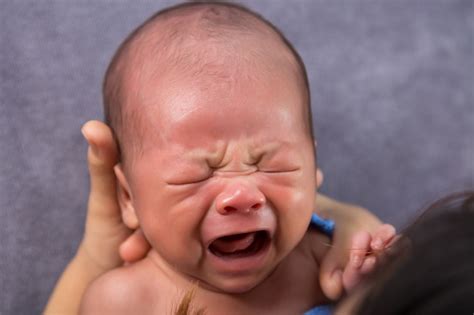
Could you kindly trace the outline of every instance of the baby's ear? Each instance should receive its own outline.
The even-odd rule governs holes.
[[[324,178],[324,176],[321,170],[318,168],[316,171],[316,187],[318,190],[321,186],[323,182]]]
[[[122,219],[124,223],[128,228],[133,229],[137,229],[139,226],[138,218],[135,211],[132,200],[130,188],[121,164],[120,163],[114,166],[114,170],[118,183],[117,188],[117,192],[118,200],[122,215]]]
[[[323,174],[320,168],[318,167],[316,171],[316,189],[320,190],[319,189],[321,186],[323,182],[324,178]],[[317,153],[317,142],[318,141],[314,140],[314,147]]]

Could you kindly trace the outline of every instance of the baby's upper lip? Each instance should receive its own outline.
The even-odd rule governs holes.
[[[272,211],[269,209],[260,209],[260,210],[251,214],[245,213],[236,213],[225,215],[213,216],[204,220],[202,227],[202,238],[205,248],[208,248],[212,242],[221,237],[239,234],[256,232],[259,231],[266,231],[271,238],[273,236],[276,228],[276,221]]]

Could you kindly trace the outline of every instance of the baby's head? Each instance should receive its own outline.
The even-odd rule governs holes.
[[[125,223],[132,228],[140,226],[153,248],[153,257],[159,266],[169,272],[201,283],[211,289],[234,293],[248,291],[264,280],[297,245],[306,231],[314,204],[316,173],[308,84],[303,63],[284,37],[268,22],[248,10],[234,5],[193,3],[171,8],[155,15],[132,33],[120,47],[110,65],[104,81],[104,98],[106,117],[118,141],[121,153],[121,163],[114,168],[119,182],[119,199]]]

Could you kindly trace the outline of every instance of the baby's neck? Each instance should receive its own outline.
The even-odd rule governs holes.
[[[167,281],[171,283],[184,292],[193,291],[211,294],[214,295],[220,295],[242,297],[249,297],[266,288],[260,288],[263,286],[265,287],[275,282],[279,278],[278,273],[279,275],[280,264],[270,273],[268,277],[254,287],[243,293],[231,293],[225,292],[201,280],[188,275],[181,272],[165,261],[153,248],[149,253],[147,258],[151,261],[161,275],[165,277]]]
[[[155,271],[159,278],[157,290],[168,296],[169,300],[175,305],[179,305],[186,293],[193,292],[192,306],[196,309],[205,308],[208,314],[266,314],[262,310],[268,310],[268,314],[285,314],[303,312],[314,306],[326,302],[318,283],[319,268],[315,261],[306,259],[307,255],[301,255],[300,249],[297,248],[275,268],[269,276],[256,286],[245,293],[231,294],[220,291],[197,279],[191,277],[180,272],[171,266],[154,250],[150,251],[147,258]]]

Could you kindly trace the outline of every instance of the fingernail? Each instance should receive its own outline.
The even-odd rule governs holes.
[[[96,144],[92,142],[87,138],[86,134],[83,129],[84,128],[81,128],[81,132],[88,143],[88,144],[92,151],[94,155],[100,158],[100,150]]]

